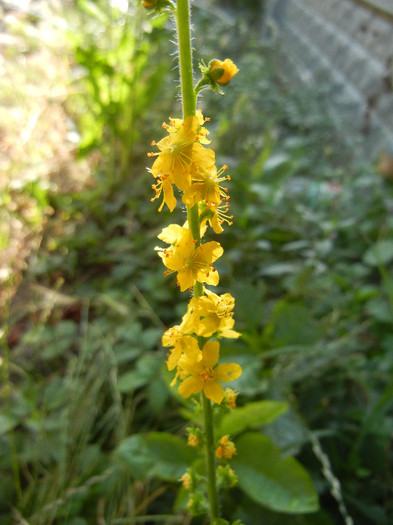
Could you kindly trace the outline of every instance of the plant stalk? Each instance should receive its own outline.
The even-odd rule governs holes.
[[[201,397],[203,406],[205,430],[206,448],[207,481],[207,486],[211,520],[213,521],[219,517],[219,505],[216,478],[215,447],[214,435],[213,418],[212,408],[210,400],[206,398],[206,397],[202,391]]]
[[[190,10],[190,4],[189,0],[177,0],[176,21],[179,54],[179,58],[182,104],[183,114],[183,119],[195,115],[196,109],[196,96],[193,84],[192,51],[191,45]],[[212,409],[210,400],[202,392],[201,396],[204,414],[206,447],[207,481],[207,485],[211,522],[219,518],[219,508],[216,478],[215,449],[213,419]],[[196,246],[200,245],[200,222],[199,218],[198,203],[192,207],[187,206],[187,216],[190,230],[195,240],[197,241]],[[197,298],[203,295],[203,284],[198,282],[193,286],[194,296]]]

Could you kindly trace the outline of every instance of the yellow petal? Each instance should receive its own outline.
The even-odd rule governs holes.
[[[176,345],[171,351],[170,355],[168,356],[167,365],[168,370],[173,370],[177,364],[182,354],[182,349],[180,345]]]
[[[217,286],[219,282],[219,275],[217,271],[213,270],[210,270],[208,274],[206,273],[203,278],[199,276],[199,273],[196,280],[204,282],[210,285]]]
[[[241,376],[242,370],[241,366],[235,363],[224,363],[219,365],[215,370],[217,380],[223,382],[228,382],[236,379]]]
[[[203,363],[206,367],[211,368],[215,366],[218,361],[220,344],[216,341],[207,341],[203,347],[202,351],[202,355]]]
[[[206,318],[200,320],[199,324],[197,327],[197,335],[204,337],[209,337],[215,333],[218,330],[219,326],[219,318],[216,316],[211,316],[207,317],[204,317]]]
[[[185,398],[188,398],[190,395],[200,393],[203,387],[203,383],[202,381],[199,377],[191,376],[187,378],[179,385],[179,386],[178,390],[180,394],[181,395]]]
[[[188,269],[181,271],[178,272],[177,278],[180,285],[180,289],[182,292],[193,287],[196,281],[196,278],[194,274],[191,269],[188,268]]]
[[[175,207],[177,203],[177,199],[175,198],[173,188],[171,183],[170,183],[167,179],[163,181],[162,185],[164,194],[163,201],[158,211],[161,211],[163,206],[165,202],[166,203],[171,213]]]
[[[204,384],[203,390],[206,397],[211,400],[218,404],[220,404],[222,401],[224,397],[224,391],[221,385],[216,381],[214,382],[208,382]]]
[[[174,244],[181,237],[184,232],[185,228],[182,228],[180,225],[176,224],[171,224],[171,225],[163,229],[159,235],[157,237],[164,242],[168,244]]]
[[[198,351],[199,353],[199,348],[198,343],[195,337],[191,336],[185,336],[182,340],[182,342],[183,352],[188,355],[195,355]]]

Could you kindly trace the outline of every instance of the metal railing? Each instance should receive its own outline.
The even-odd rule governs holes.
[[[352,2],[362,6],[367,9],[387,20],[393,23],[393,0],[351,0]]]

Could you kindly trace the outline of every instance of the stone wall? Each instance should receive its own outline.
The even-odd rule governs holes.
[[[362,150],[369,156],[377,157],[382,151],[393,155],[393,0],[267,0],[266,14],[263,33],[265,38],[275,39],[281,47],[287,78],[314,85],[325,99],[333,118],[344,137],[360,137]]]

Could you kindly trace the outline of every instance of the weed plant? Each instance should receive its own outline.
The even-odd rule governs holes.
[[[350,149],[342,146],[316,93],[287,85],[279,67],[279,52],[259,43],[257,34],[245,34],[247,24],[226,12],[214,25],[221,48],[214,51],[231,55],[248,81],[237,89],[235,82],[225,97],[225,113],[220,98],[208,101],[203,113],[220,115],[212,124],[217,148],[232,166],[231,205],[236,221],[226,235],[226,258],[218,268],[223,289],[230,289],[236,298],[236,324],[245,336],[226,345],[227,356],[241,364],[244,371],[238,385],[241,406],[268,398],[290,404],[290,410],[268,425],[256,425],[287,455],[296,455],[311,474],[320,496],[321,510],[312,514],[289,515],[261,505],[241,488],[223,502],[228,514],[246,523],[325,525],[344,523],[387,525],[392,522],[392,343],[393,285],[390,274],[393,259],[392,186],[370,164],[354,158]],[[190,409],[169,389],[160,342],[162,331],[184,314],[185,307],[177,304],[176,289],[163,283],[161,266],[152,252],[160,225],[146,197],[146,178],[143,145],[150,141],[150,115],[162,112],[162,97],[147,96],[157,88],[157,77],[150,75],[148,53],[154,50],[154,63],[159,64],[163,57],[157,34],[152,40],[146,38],[139,78],[145,79],[134,113],[146,123],[146,129],[135,125],[137,136],[122,137],[117,119],[131,95],[116,100],[115,114],[89,88],[85,92],[87,108],[99,108],[95,140],[85,134],[80,93],[69,102],[80,127],[85,152],[96,147],[100,158],[95,186],[89,191],[62,196],[49,192],[48,199],[55,210],[38,253],[24,276],[34,290],[22,309],[11,306],[9,325],[3,336],[0,430],[0,514],[2,523],[58,524],[77,525],[100,523],[190,523],[184,511],[185,497],[177,494],[178,479],[194,456],[191,449],[176,440],[185,429]],[[93,86],[98,68],[103,82],[119,82],[119,71],[102,67],[113,58],[113,49],[105,39],[96,73],[88,45],[92,30],[86,24],[86,40],[75,47],[75,60],[85,60],[85,85]],[[130,139],[132,144],[129,169],[130,184],[114,180],[113,165],[121,166]],[[194,24],[209,27],[209,11],[195,9]],[[208,39],[201,50],[196,47],[197,58],[212,55]],[[108,152],[105,138],[120,142]],[[95,28],[98,21],[91,15],[87,18]]]

